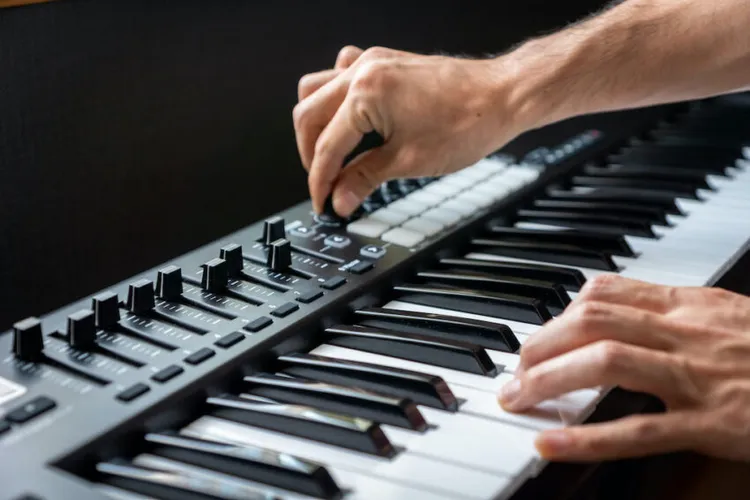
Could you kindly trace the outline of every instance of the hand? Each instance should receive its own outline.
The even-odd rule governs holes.
[[[581,388],[619,386],[625,389],[652,394],[663,401],[668,411],[659,414],[630,416],[611,422],[567,427],[541,433],[536,445],[543,456],[552,460],[605,460],[679,451],[692,451],[723,459],[750,460],[750,298],[715,288],[677,288],[650,284],[613,275],[603,275],[589,281],[565,312],[546,324],[522,346],[520,367],[515,379],[504,387],[500,397],[501,405],[509,411],[522,411],[544,400]]]
[[[474,60],[440,56],[427,56],[377,47],[364,51],[355,47],[347,47],[340,52],[335,68],[304,76],[299,82],[299,101],[294,110],[294,123],[298,147],[303,165],[309,173],[308,182],[314,210],[320,212],[328,195],[333,191],[333,207],[341,216],[347,216],[382,182],[395,178],[440,175],[455,171],[474,163],[499,148],[523,130],[510,105],[509,71],[504,70],[500,59]],[[343,161],[357,145],[365,134],[377,131],[384,139],[384,145],[359,155],[342,171]]]

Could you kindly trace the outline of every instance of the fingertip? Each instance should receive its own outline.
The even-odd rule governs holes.
[[[564,429],[545,430],[539,434],[535,440],[535,447],[542,457],[546,459],[554,459],[563,456],[571,450],[574,444],[571,433]]]
[[[362,201],[352,190],[345,186],[342,186],[335,190],[333,196],[333,207],[337,214],[343,217],[348,217],[355,211]]]
[[[499,403],[502,408],[507,411],[517,411],[520,407],[519,399],[521,394],[521,381],[516,377],[505,384],[501,389],[498,398]]]

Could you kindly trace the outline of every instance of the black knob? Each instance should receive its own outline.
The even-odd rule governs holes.
[[[221,248],[220,251],[220,258],[226,261],[228,276],[233,277],[239,276],[244,267],[242,246],[234,243]]]
[[[158,271],[156,286],[156,293],[158,297],[164,300],[176,300],[182,295],[183,289],[181,267],[170,265]]]
[[[41,322],[37,317],[29,317],[13,325],[14,338],[13,341],[13,352],[18,359],[25,361],[37,361],[42,357],[42,353],[44,346]]]
[[[120,311],[118,298],[115,293],[107,291],[99,294],[92,298],[92,308],[95,314],[95,323],[96,327],[103,329],[111,328],[116,326],[120,319]]]
[[[263,235],[262,240],[263,244],[267,245],[271,245],[273,242],[286,236],[285,225],[284,219],[279,216],[275,216],[264,221]]]
[[[68,340],[70,345],[77,349],[86,351],[91,350],[95,347],[97,335],[96,336],[95,314],[93,310],[83,309],[68,316],[67,323]]]
[[[202,277],[202,287],[207,291],[214,293],[218,293],[226,289],[228,278],[227,263],[224,259],[216,258],[202,265],[203,274]]]
[[[147,279],[143,279],[129,285],[126,306],[133,314],[142,314],[147,312],[154,308],[155,304],[155,298],[153,282]]]
[[[289,269],[291,265],[291,245],[289,241],[282,238],[271,243],[268,253],[268,257],[267,264],[270,269],[276,272],[283,272]]]

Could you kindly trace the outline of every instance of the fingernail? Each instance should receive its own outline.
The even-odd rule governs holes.
[[[511,409],[515,403],[516,403],[521,391],[521,384],[519,379],[514,378],[503,386],[501,389],[500,400],[502,406],[507,409]]]
[[[345,217],[349,215],[359,206],[360,202],[359,198],[352,192],[347,189],[334,198],[334,208],[338,214]]]
[[[536,447],[543,457],[558,455],[562,454],[572,446],[572,438],[570,434],[564,430],[551,430],[540,433],[536,441]]]

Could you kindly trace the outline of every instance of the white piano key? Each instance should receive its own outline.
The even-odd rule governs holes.
[[[236,445],[248,445],[263,446],[323,464],[340,487],[352,487],[354,493],[363,489],[362,477],[371,478],[391,487],[400,487],[407,490],[414,488],[450,497],[463,496],[482,499],[491,497],[508,487],[509,479],[503,475],[491,474],[412,453],[408,447],[393,459],[373,456],[310,440],[298,438],[213,417],[202,417],[185,427],[180,433],[190,437],[216,440]],[[382,491],[373,485],[362,490],[373,494]],[[424,434],[412,433],[411,439],[422,438]],[[449,455],[451,450],[446,449],[444,454]],[[438,428],[428,432],[441,432]]]

